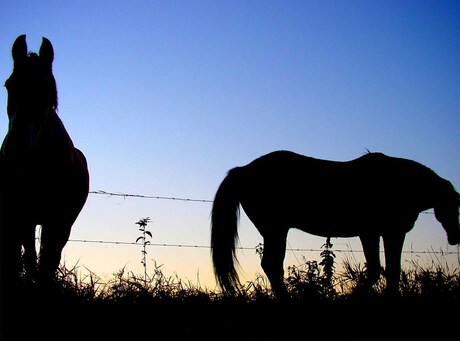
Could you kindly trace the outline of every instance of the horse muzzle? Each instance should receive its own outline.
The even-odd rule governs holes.
[[[451,245],[456,245],[460,244],[460,229],[457,229],[457,230],[448,234],[448,243]]]

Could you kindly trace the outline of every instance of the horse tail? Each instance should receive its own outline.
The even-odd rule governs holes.
[[[235,266],[235,262],[238,263],[236,253],[235,246],[238,240],[238,229],[237,231],[240,209],[240,201],[238,197],[239,168],[238,167],[229,171],[227,175],[219,186],[214,199],[211,216],[211,251],[214,273],[218,284],[223,291],[232,294],[240,291],[241,286]]]

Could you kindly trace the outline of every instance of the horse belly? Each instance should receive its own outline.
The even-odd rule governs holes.
[[[364,233],[369,233],[371,230],[375,232],[380,231],[384,225],[383,222],[378,221],[369,218],[369,215],[360,211],[352,211],[340,210],[330,211],[317,209],[315,210],[310,210],[293,222],[293,227],[314,235],[325,237],[356,237]]]
[[[326,237],[354,237],[358,236],[362,232],[362,228],[358,226],[347,226],[340,222],[322,221],[312,220],[311,222],[301,223],[292,225],[293,227],[303,231],[317,236]]]

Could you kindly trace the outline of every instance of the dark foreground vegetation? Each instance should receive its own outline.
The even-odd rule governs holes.
[[[7,334],[11,340],[45,339],[50,340],[209,340],[231,339],[258,340],[310,340],[459,339],[460,274],[444,265],[433,264],[427,268],[414,263],[409,269],[403,270],[401,277],[400,297],[385,297],[383,280],[377,284],[372,292],[364,292],[359,289],[365,274],[361,266],[344,261],[342,273],[334,273],[334,263],[325,254],[322,262],[307,262],[299,267],[289,267],[285,275],[290,297],[282,302],[274,298],[264,277],[260,276],[246,285],[242,293],[236,297],[230,297],[183,282],[177,278],[167,278],[158,267],[150,276],[133,274],[122,269],[109,281],[104,283],[93,273],[81,278],[78,269],[61,268],[58,274],[56,286],[51,290],[38,289],[33,283],[24,284],[14,299],[14,308],[3,312]]]

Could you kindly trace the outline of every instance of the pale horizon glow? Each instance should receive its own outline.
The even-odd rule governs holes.
[[[29,50],[38,51],[43,36],[52,42],[55,52],[53,68],[58,87],[59,114],[75,143],[87,156],[91,177],[91,190],[151,196],[212,200],[216,190],[228,170],[274,150],[285,149],[318,158],[343,161],[356,158],[370,150],[415,160],[429,167],[460,189],[460,103],[457,98],[460,87],[460,3],[453,1],[371,1],[201,1],[20,1],[4,0],[0,5],[0,78],[6,81],[12,70],[11,46],[18,35],[26,34]],[[63,252],[63,261],[70,269],[76,264],[84,273],[87,269],[104,278],[110,278],[122,268],[141,274],[141,245],[97,243],[81,241],[135,242],[139,234],[136,221],[149,216],[153,244],[209,246],[211,203],[109,196],[91,193],[72,231],[70,240]],[[215,289],[209,248],[152,246],[148,250],[148,270],[160,265],[165,274]],[[458,252],[458,246],[448,246],[445,232],[432,214],[421,214],[413,230],[408,233],[403,250]],[[243,280],[253,280],[256,273],[262,273],[255,248],[263,239],[243,214],[239,229],[240,245],[249,249],[239,251]],[[291,229],[284,267],[319,258],[319,252],[294,252],[289,249],[320,249],[326,240]],[[358,239],[332,239],[336,249],[362,250]],[[436,256],[406,253],[404,264],[419,260],[428,264]],[[0,121],[0,131],[7,132],[6,92],[3,88],[0,99],[4,106]],[[444,256],[451,267],[459,267],[458,254]],[[361,259],[359,251],[347,255]]]

